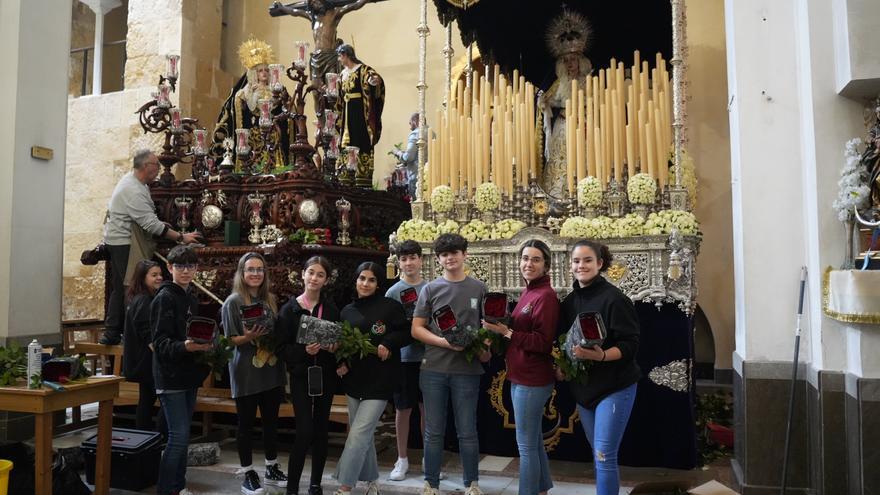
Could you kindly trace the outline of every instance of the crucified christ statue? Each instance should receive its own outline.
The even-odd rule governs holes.
[[[288,15],[305,18],[311,21],[315,48],[310,57],[311,77],[315,86],[321,86],[324,82],[324,75],[328,72],[339,72],[339,64],[335,50],[341,42],[337,42],[336,34],[339,23],[344,15],[360,8],[367,4],[383,0],[302,0],[284,5],[276,0],[269,9],[269,13],[273,17]]]

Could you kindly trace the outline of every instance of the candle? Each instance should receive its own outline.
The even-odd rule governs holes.
[[[332,97],[338,97],[338,79],[339,75],[337,73],[329,72],[325,74],[325,76],[327,87],[327,94]]]
[[[579,182],[586,177],[585,140],[585,130],[584,126],[579,126],[576,130],[575,141],[576,139],[576,182]],[[575,178],[570,178],[569,192],[573,197],[574,191]]]
[[[628,177],[631,178],[635,175],[635,161],[634,154],[633,129],[632,124],[628,124],[625,131],[626,135],[626,147],[627,169]]]
[[[603,190],[605,189],[605,183],[603,180],[603,171],[601,145],[601,132],[598,126],[593,129],[593,137],[595,161],[596,166],[595,169],[595,177],[598,179]]]
[[[175,54],[166,54],[166,70],[165,77],[169,79],[177,79],[179,75],[179,62],[180,56]]]
[[[169,110],[171,121],[171,128],[172,132],[178,132],[182,130],[182,125],[180,113],[180,109],[177,107],[173,107]]]
[[[663,131],[661,126],[660,119],[656,117],[659,113],[659,110],[655,113],[655,123],[654,121],[657,159],[659,185],[661,188],[667,183],[668,168],[667,149],[663,142]]]
[[[240,128],[235,130],[237,143],[237,153],[240,155],[246,155],[250,152],[249,141],[250,130],[245,128]]]
[[[358,161],[359,147],[353,146],[346,147],[347,159],[347,167],[349,170],[354,171],[357,169]]]
[[[195,155],[202,156],[207,153],[207,147],[206,143],[207,139],[207,131],[204,129],[196,129],[193,131],[194,139],[193,152]]]
[[[638,118],[637,116],[638,125],[637,129],[639,136],[637,140],[638,144],[638,152],[639,170],[643,173],[649,173],[647,157],[648,153],[647,148],[647,139],[645,130],[646,116],[646,112],[645,108],[641,108],[638,112]]]
[[[647,162],[648,173],[652,178],[656,178],[656,165],[655,163],[656,159],[655,144],[654,146],[655,136],[653,126],[650,119],[645,124],[645,130]]]
[[[270,113],[271,109],[272,101],[271,99],[258,99],[258,106],[260,111],[259,126],[262,128],[266,128],[271,127],[273,123]]]
[[[281,81],[281,74],[284,67],[280,64],[269,64],[270,82],[270,87],[273,91],[280,92],[283,87]]]
[[[331,138],[329,148],[327,154],[329,158],[338,158],[339,154],[339,138],[338,134],[333,134]]]
[[[296,57],[294,61],[294,66],[298,69],[303,71],[306,67],[306,54],[309,44],[307,41],[295,41],[296,49]]]
[[[164,108],[169,108],[171,105],[170,98],[171,86],[166,82],[162,82],[158,87],[158,98],[157,103],[159,107]]]
[[[335,129],[337,118],[338,117],[336,112],[332,110],[326,110],[325,113],[325,121],[324,132],[330,134],[335,132]]]

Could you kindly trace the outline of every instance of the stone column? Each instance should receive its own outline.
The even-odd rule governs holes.
[[[102,93],[102,89],[104,29],[104,20],[105,14],[117,7],[121,6],[121,0],[82,0],[95,14],[95,26],[93,68],[93,95],[98,95]]]
[[[834,76],[833,36],[835,32],[830,3],[819,0],[726,0],[725,6],[731,146],[736,334],[734,378],[736,438],[735,475],[743,493],[771,493],[780,487],[792,372],[799,266],[807,266],[809,273],[804,311],[787,482],[790,493],[840,493],[847,481],[846,439],[852,436],[844,421],[844,374],[852,351],[840,324],[822,315],[821,275],[826,266],[841,264],[844,240],[841,227],[830,205],[837,194],[836,180],[843,162],[842,152],[845,141],[863,133],[860,103],[838,97]]]

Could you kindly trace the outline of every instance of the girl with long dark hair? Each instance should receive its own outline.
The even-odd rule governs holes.
[[[571,271],[574,279],[572,292],[562,301],[560,320],[563,331],[568,331],[579,314],[586,312],[600,313],[608,334],[602,344],[590,348],[576,347],[574,352],[578,359],[592,361],[585,383],[570,382],[570,388],[575,399],[585,434],[592,447],[599,495],[617,494],[619,490],[618,451],[635,399],[637,383],[641,375],[636,359],[639,343],[640,328],[633,302],[616,287],[602,277],[601,273],[609,268],[612,256],[607,246],[591,240],[580,240],[573,246],[570,256]]]
[[[163,281],[161,266],[156,262],[144,259],[136,264],[132,277],[132,282],[126,294],[126,309],[124,325],[123,374],[128,381],[138,383],[139,395],[136,411],[136,428],[140,430],[153,431],[153,423],[152,410],[157,398],[152,371],[152,354],[150,316],[150,307],[154,297]],[[157,420],[157,431],[165,431],[164,415],[160,410]]]
[[[527,285],[512,314],[512,326],[484,321],[483,326],[509,340],[506,352],[507,379],[511,382],[511,397],[514,410],[517,443],[520,456],[519,483],[518,493],[522,495],[534,495],[546,493],[553,485],[543,438],[542,421],[544,407],[553,390],[555,382],[551,352],[555,337],[559,315],[559,303],[549,278],[550,262],[550,249],[543,241],[533,239],[525,243],[520,250],[520,272]]]
[[[363,262],[356,268],[356,289],[357,299],[343,308],[341,315],[342,319],[367,334],[371,342],[377,349],[377,354],[363,357],[355,356],[341,363],[336,372],[342,377],[349,411],[349,431],[342,454],[337,464],[337,478],[341,486],[335,495],[349,495],[357,480],[368,482],[367,495],[378,495],[378,466],[373,436],[379,419],[388,401],[392,399],[397,386],[397,379],[401,372],[400,349],[412,342],[404,309],[400,302],[386,297],[376,289],[384,282],[384,268],[373,262]]]
[[[283,343],[279,349],[279,355],[285,362],[289,373],[292,402],[295,410],[296,436],[289,460],[288,473],[290,480],[287,489],[287,494],[296,494],[307,454],[311,453],[311,470],[308,495],[322,495],[321,482],[327,456],[329,418],[338,379],[336,373],[335,344],[324,349],[319,342],[307,345],[297,343],[296,339],[301,317],[307,315],[333,322],[341,320],[339,310],[332,300],[326,297],[323,290],[333,272],[330,262],[322,256],[314,256],[306,261],[302,273],[304,288],[303,294],[289,300],[280,311],[277,326],[282,335]],[[319,394],[310,395],[308,373],[309,367],[320,367],[322,388]]]

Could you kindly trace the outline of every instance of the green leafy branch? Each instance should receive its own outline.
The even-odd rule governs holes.
[[[356,356],[361,360],[369,354],[377,354],[377,348],[370,340],[368,334],[361,332],[358,328],[354,327],[347,321],[341,322],[342,334],[336,354],[337,362],[348,360]]]
[[[209,351],[197,353],[195,358],[198,363],[209,366],[216,380],[222,379],[223,372],[226,368],[233,355],[233,348],[230,340],[222,334]]]
[[[27,356],[25,348],[13,341],[8,347],[0,347],[0,386],[4,386],[13,385],[18,379],[26,377],[27,371]]]
[[[594,361],[570,360],[564,349],[567,337],[567,333],[559,336],[557,343],[558,345],[553,347],[552,354],[556,367],[561,371],[566,380],[572,381],[579,384],[585,384],[588,376],[588,371]]]

